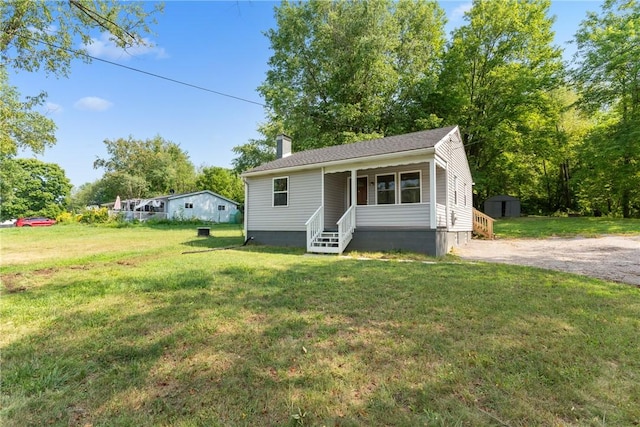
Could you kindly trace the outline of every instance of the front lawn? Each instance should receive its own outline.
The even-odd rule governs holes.
[[[572,275],[522,267],[486,264],[361,261],[330,256],[306,256],[299,250],[251,247],[182,254],[243,243],[237,226],[214,226],[211,238],[197,238],[195,228],[149,227],[113,229],[72,225],[38,229],[0,229],[3,253],[0,349],[2,353],[0,423],[4,426],[61,426],[112,425],[135,426],[322,425],[361,426],[468,425],[635,425],[640,419],[640,291],[636,288]]]
[[[498,238],[536,238],[559,237],[570,237],[574,236],[591,237],[606,234],[640,234],[640,219],[630,219],[599,217],[522,217],[520,218],[513,218],[497,219],[494,224],[494,232]]]

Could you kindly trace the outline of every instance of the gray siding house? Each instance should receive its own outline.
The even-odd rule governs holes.
[[[295,153],[291,153],[291,140],[283,134],[277,138],[277,159],[261,165],[242,174],[245,185],[245,235],[258,243],[279,246],[299,246],[315,253],[341,253],[345,250],[379,251],[390,250],[407,250],[439,256],[447,253],[455,246],[466,243],[472,236],[472,179],[458,127],[454,126]]]
[[[150,219],[171,219],[176,220],[197,219],[219,223],[225,223],[234,222],[239,203],[208,190],[189,193],[168,195],[145,199],[132,199],[122,201],[122,211],[126,219],[136,219],[142,221]]]

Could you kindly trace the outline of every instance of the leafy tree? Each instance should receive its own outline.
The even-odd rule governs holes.
[[[158,3],[151,9],[143,3],[100,0],[73,0],[52,2],[44,0],[10,0],[0,4],[0,160],[3,212],[7,212],[11,200],[18,200],[21,196],[10,193],[22,186],[17,164],[11,161],[20,149],[28,149],[36,153],[42,153],[46,147],[56,144],[54,122],[33,110],[44,102],[46,93],[31,96],[22,101],[16,88],[9,85],[8,70],[33,72],[41,70],[59,76],[68,76],[71,63],[75,58],[91,61],[83,48],[74,48],[74,43],[91,44],[92,30],[107,31],[116,45],[126,48],[147,43],[143,36],[149,32],[149,25],[154,22],[152,16],[163,8]],[[34,199],[33,204],[39,203]]]
[[[260,139],[252,139],[247,143],[233,148],[233,152],[238,155],[232,162],[235,172],[239,174],[246,170],[250,169],[264,163],[275,159],[276,151],[276,136],[281,133],[283,128],[282,124],[272,118],[268,123],[260,125],[258,130],[264,137]]]
[[[0,59],[5,66],[19,70],[33,72],[42,69],[49,73],[64,76],[69,74],[71,61],[77,57],[87,61],[91,60],[85,55],[87,51],[73,46],[79,40],[85,45],[92,43],[91,30],[107,31],[110,35],[110,39],[118,46],[124,49],[146,44],[144,35],[150,33],[150,24],[155,23],[153,15],[163,9],[162,4],[155,3],[153,9],[149,9],[144,3],[100,0],[73,0],[52,2],[44,0],[14,0],[3,3],[0,9],[1,24],[0,41]]]
[[[460,124],[476,187],[477,203],[488,196],[502,192],[531,194],[536,185],[534,180],[538,173],[528,165],[541,164],[537,159],[541,145],[548,144],[555,131],[558,110],[549,92],[560,84],[563,71],[560,50],[552,45],[554,35],[551,29],[553,20],[548,16],[550,2],[546,0],[518,1],[477,0],[465,15],[467,24],[455,30],[445,57],[443,73],[439,82],[441,97],[436,113],[448,122]]]
[[[585,162],[585,169],[599,178],[599,185],[586,176],[590,183],[582,192],[586,199],[599,200],[604,193],[611,199],[606,208],[612,213],[621,213],[625,218],[631,216],[634,210],[636,215],[640,215],[640,134],[640,20],[640,2],[633,0],[608,0],[603,3],[601,13],[589,13],[576,34],[577,54],[577,66],[573,74],[581,100],[581,106],[589,113],[603,111],[606,117],[603,122],[588,138],[582,157]]]
[[[196,179],[196,187],[200,190],[209,190],[235,201],[242,203],[244,200],[244,184],[238,175],[232,170],[220,167],[212,166],[214,167],[203,167],[200,171]]]
[[[622,120],[616,114],[604,113],[598,115],[598,124],[586,137],[578,152],[579,168],[577,172],[577,177],[581,184],[579,194],[581,205],[589,211],[615,215],[621,215],[625,217],[640,216],[640,174],[635,163],[640,158],[640,154],[636,155],[635,161],[628,161],[626,157],[629,139],[640,140],[640,131],[638,127],[628,128]]]
[[[431,100],[440,66],[440,58],[444,45],[444,13],[436,2],[407,0],[335,1],[312,0],[302,3],[283,2],[276,10],[277,29],[267,32],[274,53],[269,62],[270,67],[265,81],[259,88],[266,101],[270,122],[262,128],[266,139],[253,141],[234,150],[241,158],[235,162],[236,170],[272,156],[272,129],[284,130],[292,137],[295,151],[351,142],[431,127],[434,119],[425,108]]]
[[[0,161],[15,156],[19,149],[29,149],[35,153],[43,153],[45,148],[55,143],[54,131],[56,127],[53,121],[45,116],[33,110],[37,106],[42,104],[44,95],[29,98],[25,101],[20,101],[17,89],[9,84],[6,70],[0,66]]]
[[[2,173],[1,199],[2,205],[1,219],[6,219],[27,216],[42,215],[54,218],[62,212],[70,192],[71,185],[64,172],[58,165],[42,162],[36,159],[7,159],[3,162]],[[11,186],[6,185],[5,176],[7,172],[12,173]]]
[[[82,212],[87,206],[98,205],[113,200],[106,200],[101,196],[102,186],[101,180],[96,180],[98,181],[84,183],[78,187],[74,187],[71,192],[67,209],[72,212]]]
[[[120,191],[133,197],[153,196],[163,194],[167,194],[172,190],[179,193],[191,191],[195,188],[195,169],[189,158],[187,153],[182,150],[179,145],[157,136],[152,139],[136,140],[131,137],[126,139],[104,140],[107,149],[108,157],[103,159],[99,158],[94,163],[94,168],[105,168],[105,183],[108,188],[105,192],[113,196],[115,192]]]

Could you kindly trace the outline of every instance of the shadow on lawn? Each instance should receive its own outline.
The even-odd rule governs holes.
[[[622,301],[630,295],[625,289],[618,289],[596,301],[586,293],[604,285],[517,267],[503,267],[498,278],[493,267],[479,265],[431,265],[310,259],[284,262],[277,256],[269,267],[245,261],[251,253],[272,253],[268,247],[252,247],[237,253],[239,262],[217,266],[215,257],[202,269],[193,269],[168,277],[158,274],[145,280],[121,277],[113,284],[100,277],[92,282],[53,283],[32,292],[46,300],[63,289],[75,289],[76,307],[52,316],[39,332],[30,334],[3,349],[3,411],[7,425],[83,425],[90,424],[147,425],[170,424],[209,425],[384,425],[451,424],[485,425],[526,419],[530,424],[579,423],[601,416],[623,424],[639,414],[625,400],[613,401],[595,386],[608,363],[625,355],[629,374],[639,367],[633,360],[635,329],[630,321],[637,313]],[[95,287],[112,286],[103,302],[95,304]],[[485,278],[492,272],[497,283],[488,286]],[[618,417],[608,411],[611,405],[620,407]]]

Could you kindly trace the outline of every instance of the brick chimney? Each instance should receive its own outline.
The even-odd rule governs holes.
[[[287,157],[292,154],[291,143],[291,139],[288,135],[281,134],[276,137],[276,159]]]

